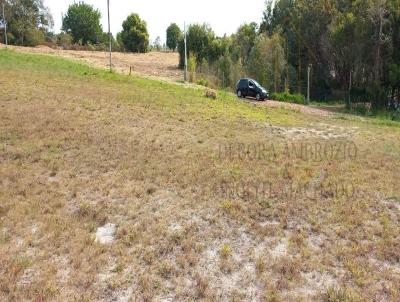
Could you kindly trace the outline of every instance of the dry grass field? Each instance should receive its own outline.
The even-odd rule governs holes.
[[[0,301],[354,301],[400,301],[400,124],[335,114],[319,115],[284,109],[255,106],[220,91],[217,100],[206,99],[202,89],[142,78],[109,73],[76,62],[49,56],[0,50]],[[100,241],[99,230],[109,225],[109,244]]]

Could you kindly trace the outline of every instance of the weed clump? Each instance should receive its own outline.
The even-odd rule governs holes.
[[[229,258],[231,254],[231,249],[229,245],[225,244],[221,247],[220,254],[221,258],[225,260]]]
[[[205,95],[207,98],[214,99],[214,100],[217,99],[217,93],[216,91],[211,89],[207,89],[205,93]]]
[[[300,104],[306,104],[306,102],[305,97],[301,94],[292,94],[284,92],[285,93],[276,93],[272,94],[271,98],[276,101],[293,103]]]

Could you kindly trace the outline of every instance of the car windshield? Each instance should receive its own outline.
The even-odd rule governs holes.
[[[257,87],[262,88],[263,88],[257,81],[253,80],[252,81]]]

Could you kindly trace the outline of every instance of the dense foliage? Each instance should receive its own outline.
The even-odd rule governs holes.
[[[400,5],[398,0],[331,0],[327,1],[313,0],[280,0],[276,1],[268,0],[261,31],[271,35],[278,32],[286,43],[286,52],[289,68],[296,69],[296,79],[287,74],[292,90],[304,93],[306,82],[307,66],[312,65],[312,97],[320,99],[325,99],[337,95],[350,101],[372,101],[374,109],[386,106],[387,97],[399,94],[400,82],[400,56],[397,50],[400,45]]]
[[[169,49],[175,51],[178,45],[179,39],[181,38],[182,34],[182,33],[179,27],[176,23],[172,23],[167,29],[166,36],[167,36],[166,40],[166,44]]]
[[[138,14],[130,14],[127,18],[122,25],[123,29],[118,38],[122,43],[124,47],[127,51],[141,53],[147,52],[149,48],[149,35],[147,29],[147,25],[145,21],[141,20]]]
[[[47,8],[43,4],[43,0],[5,0],[5,17],[8,23],[8,41],[12,44],[30,46],[35,46],[40,43],[44,42],[49,30],[53,24],[53,20]]]
[[[319,100],[341,99],[350,102],[372,102],[373,108],[379,109],[385,106],[389,97],[400,96],[400,50],[400,2],[396,0],[359,0],[355,1],[345,0],[267,0],[263,20],[259,26],[254,23],[241,25],[236,34],[229,37],[216,37],[210,26],[195,24],[190,26],[187,32],[188,52],[194,55],[197,61],[197,72],[207,79],[217,78],[217,85],[233,87],[238,77],[244,75],[254,77],[272,92],[287,92],[307,94],[307,74],[310,67],[311,87],[311,98]],[[179,43],[180,66],[183,67],[184,46],[183,37]]]
[[[101,15],[99,11],[90,5],[81,2],[79,3],[70,5],[68,10],[66,14],[63,19],[63,23],[62,27],[63,31],[71,35],[74,43],[79,43],[85,45],[89,43],[93,44],[97,44],[102,38],[103,33],[102,28],[100,24],[100,19]]]

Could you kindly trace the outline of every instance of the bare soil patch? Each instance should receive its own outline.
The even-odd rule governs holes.
[[[329,116],[335,114],[334,112],[326,110],[315,108],[308,106],[297,104],[281,102],[270,100],[269,100],[265,102],[259,102],[253,101],[251,102],[262,106],[266,106],[272,108],[282,108],[296,111],[307,114],[311,114],[321,116]]]

